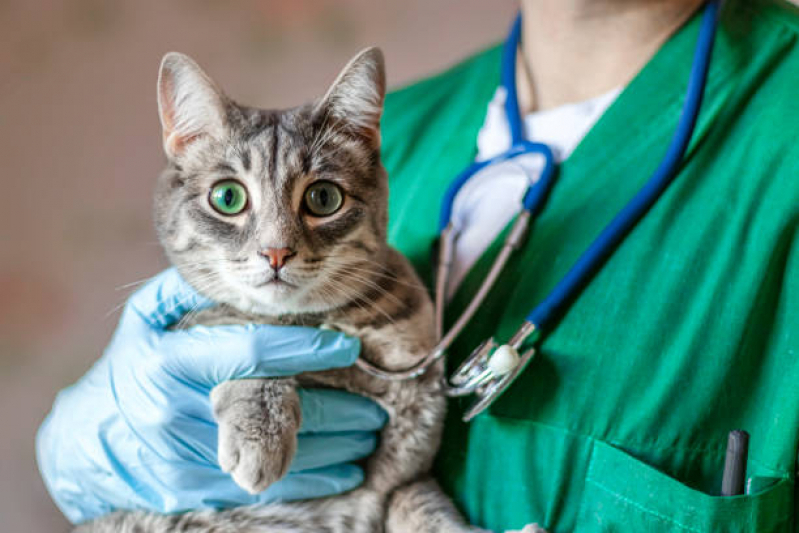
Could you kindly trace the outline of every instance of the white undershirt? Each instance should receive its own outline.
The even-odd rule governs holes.
[[[480,256],[507,224],[519,211],[522,197],[529,183],[537,180],[543,164],[541,156],[532,154],[518,157],[512,162],[493,164],[471,178],[454,199],[452,221],[459,230],[447,293],[449,298]],[[596,98],[526,115],[523,119],[526,139],[550,145],[557,162],[565,160],[622,90],[616,89]],[[489,104],[486,117],[477,139],[478,161],[496,156],[510,147],[510,133],[504,109],[505,90],[500,86]]]

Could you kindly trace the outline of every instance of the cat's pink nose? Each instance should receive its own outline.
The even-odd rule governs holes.
[[[289,248],[285,247],[283,248],[266,248],[260,252],[269,262],[270,266],[277,271],[281,269],[289,258],[295,255],[295,252]]]

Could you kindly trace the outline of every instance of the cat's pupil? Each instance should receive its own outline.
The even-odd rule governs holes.
[[[224,201],[227,206],[231,206],[233,202],[234,196],[233,190],[232,188],[228,188],[225,192],[224,197]]]
[[[323,207],[327,206],[329,198],[329,194],[327,190],[325,189],[321,189],[318,194],[319,194],[318,200]]]

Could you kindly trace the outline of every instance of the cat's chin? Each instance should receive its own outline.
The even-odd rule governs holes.
[[[230,299],[227,303],[245,312],[258,315],[271,316],[298,315],[324,313],[333,309],[328,303],[319,301],[307,290],[287,282],[272,282],[256,287],[237,287],[238,291],[237,297]]]
[[[291,315],[315,315],[327,313],[333,309],[326,305],[308,305],[297,302],[272,302],[254,301],[250,300],[249,304],[244,311],[257,315],[269,316],[278,317],[276,316],[285,317]]]
[[[276,279],[256,284],[251,284],[234,276],[230,276],[222,272],[215,290],[205,293],[212,300],[229,305],[245,313],[274,317],[290,315],[326,314],[348,303],[349,301],[331,296],[330,291],[311,280],[305,280],[301,283],[280,279]]]
[[[301,292],[297,286],[282,282],[272,282],[256,287],[248,288],[243,296],[244,296],[249,305],[249,311],[257,314],[272,315],[292,314],[296,313],[297,301]]]

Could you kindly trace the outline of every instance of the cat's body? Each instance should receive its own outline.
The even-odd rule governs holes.
[[[433,308],[429,296],[406,259],[386,244],[388,183],[379,153],[379,124],[385,85],[381,53],[372,48],[353,59],[321,101],[286,111],[265,111],[239,106],[226,98],[192,60],[174,53],[165,57],[159,80],[159,105],[169,166],[160,178],[156,198],[156,229],[171,261],[193,287],[219,304],[215,307],[187,315],[177,326],[259,323],[333,327],[362,340],[361,358],[386,369],[407,369],[422,359],[435,345]],[[118,512],[79,527],[80,531],[100,533],[232,532],[269,533],[474,532],[427,475],[439,443],[445,407],[439,362],[418,378],[399,382],[381,380],[353,367],[280,379],[251,379],[222,383],[210,395],[219,428],[219,463],[242,488],[258,493],[285,474],[294,454],[300,420],[297,385],[332,387],[368,396],[382,406],[389,415],[376,452],[365,462],[365,481],[359,489],[330,498],[168,516],[142,512]]]

